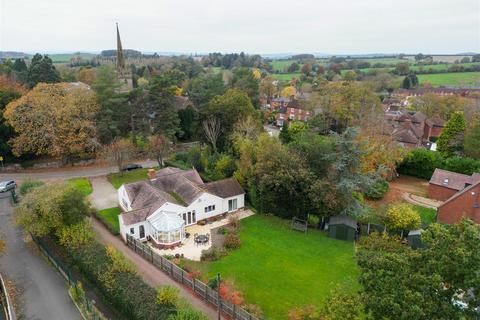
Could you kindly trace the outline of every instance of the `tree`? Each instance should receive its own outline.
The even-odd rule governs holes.
[[[291,73],[298,71],[300,69],[300,65],[296,62],[293,62],[287,69],[288,72]]]
[[[26,89],[22,86],[15,83],[5,76],[0,76],[0,155],[6,158],[12,155],[10,146],[7,142],[16,135],[13,129],[6,121],[4,117],[4,111],[7,104],[16,99],[20,98],[22,94],[26,93]]]
[[[286,121],[284,120],[279,136],[279,138],[282,143],[287,144],[291,141],[291,137],[290,135],[288,121]]]
[[[230,136],[235,125],[239,119],[243,119],[249,116],[255,116],[255,110],[248,96],[243,91],[236,89],[230,89],[225,94],[215,97],[205,106],[201,112],[201,121],[203,121],[213,117],[218,119],[221,127],[221,136],[219,137],[217,146],[221,151],[227,142],[225,138]]]
[[[357,75],[356,72],[352,71],[353,70],[349,70],[343,75],[343,79],[347,81],[355,81],[357,79]]]
[[[293,97],[296,93],[296,90],[294,86],[287,86],[283,88],[281,92],[281,96],[285,98],[289,98]]]
[[[274,81],[272,78],[268,77],[265,78],[260,81],[259,91],[261,95],[262,94],[269,98],[273,97],[275,94],[277,89],[275,85],[274,86]]]
[[[198,111],[189,105],[184,109],[178,111],[178,115],[180,122],[180,133],[177,134],[178,138],[184,140],[189,140],[196,136],[199,129],[198,126],[199,126],[198,119],[199,115]]]
[[[437,149],[443,156],[448,157],[455,155],[463,154],[463,141],[466,128],[466,124],[463,112],[457,111],[452,114],[452,116],[445,125],[445,126],[437,141]]]
[[[386,212],[386,225],[388,229],[395,230],[405,230],[409,231],[418,229],[421,224],[421,220],[419,215],[417,211],[410,204],[404,203],[398,203],[390,206],[389,207]]]
[[[460,223],[450,226],[432,224],[422,234],[422,241],[425,245],[425,249],[413,250],[404,244],[397,238],[375,233],[360,239],[357,254],[357,261],[360,268],[360,274],[359,281],[363,289],[361,295],[366,308],[366,313],[370,313],[374,319],[475,319],[475,309],[480,306],[478,295],[480,291],[480,274],[471,270],[480,270],[480,252],[475,249],[480,238],[480,226],[470,221],[464,220]],[[452,302],[461,299],[466,303],[466,308],[459,308]]]
[[[302,66],[301,71],[302,73],[306,75],[308,75],[312,70],[312,65],[310,63],[306,63]]]
[[[470,126],[467,130],[465,136],[464,142],[464,146],[465,154],[470,157],[477,159],[480,159],[480,121],[477,121],[477,122]]]
[[[480,62],[480,54],[477,54],[473,56],[472,55],[471,62]]]
[[[78,87],[67,83],[51,84],[42,84],[38,85],[27,94],[7,105],[4,115],[8,122],[16,131],[17,136],[11,139],[12,150],[14,154],[18,156],[23,154],[34,153],[38,155],[46,155],[59,158],[67,162],[75,158],[93,154],[97,146],[95,139],[96,135],[95,120],[99,110],[95,94],[87,88],[80,86]]]
[[[16,221],[25,231],[30,233],[35,236],[40,237],[50,235],[61,237],[63,230],[67,227],[81,223],[88,214],[90,214],[91,210],[82,193],[76,189],[65,184],[50,184],[34,189],[25,196],[20,204],[16,209]]]
[[[253,74],[249,68],[235,68],[233,71],[233,77],[230,85],[234,88],[244,91],[248,96],[251,100],[253,105],[258,106],[259,98],[259,80],[255,78]]]
[[[363,310],[363,306],[359,294],[355,293],[350,293],[344,288],[338,286],[331,290],[330,294],[324,302],[321,307],[319,311],[320,316],[320,320],[358,320],[362,319]]]
[[[222,132],[222,127],[220,122],[219,119],[215,118],[214,116],[203,121],[202,123],[204,134],[207,140],[212,146],[214,153],[217,153],[217,142]]]
[[[78,81],[85,83],[89,85],[93,85],[95,83],[96,79],[96,71],[94,70],[96,69],[83,67],[78,70],[76,77]]]
[[[150,156],[156,159],[160,167],[164,167],[164,158],[168,155],[171,150],[171,142],[166,136],[162,135],[153,135],[148,137],[148,142],[147,149]]]
[[[418,77],[414,74],[408,74],[404,79],[402,83],[402,87],[405,89],[411,89],[417,87],[419,82],[418,81]]]
[[[102,155],[105,159],[113,165],[117,167],[121,174],[124,175],[122,170],[127,162],[130,160],[133,155],[134,147],[130,140],[122,138],[116,137],[113,142],[108,145],[104,147]]]
[[[15,79],[21,83],[25,83],[27,80],[28,73],[28,69],[24,59],[16,59],[13,64],[12,66],[12,70],[14,74]]]
[[[47,55],[43,56],[37,53],[32,59],[28,71],[27,80],[27,84],[29,88],[33,88],[37,84],[42,82],[45,83],[53,83],[60,82],[60,76],[53,63],[51,59]]]
[[[189,98],[194,104],[198,108],[205,105],[209,102],[216,96],[224,94],[226,89],[222,78],[222,74],[208,74],[199,77],[193,78],[189,83],[187,87],[187,93]]]
[[[400,62],[396,64],[395,71],[397,73],[400,75],[405,75],[409,73],[410,69],[409,63],[407,62]]]

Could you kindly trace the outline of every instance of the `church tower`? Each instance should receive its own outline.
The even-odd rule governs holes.
[[[117,42],[117,51],[116,66],[117,74],[118,78],[122,85],[120,88],[120,92],[125,92],[129,91],[133,88],[132,81],[132,75],[127,71],[124,54],[121,41],[118,25],[116,22]]]

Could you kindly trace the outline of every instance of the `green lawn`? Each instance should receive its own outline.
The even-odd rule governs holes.
[[[147,175],[148,169],[146,168],[141,168],[143,169],[138,169],[127,172],[119,173],[112,173],[107,176],[108,181],[117,189],[123,184],[126,183],[130,183],[142,180],[146,180],[147,179]],[[158,166],[157,168],[153,168],[158,171]]]
[[[80,192],[86,196],[90,195],[93,191],[92,187],[89,180],[86,178],[76,178],[72,179],[68,179],[67,183],[80,191]]]
[[[292,73],[274,74],[270,74],[271,77],[278,80],[283,81],[289,81],[293,79],[294,78],[300,78],[301,74],[302,73],[296,72],[298,73]]]
[[[416,205],[413,205],[414,209],[419,213],[422,221],[425,225],[428,225],[437,221],[436,220],[437,213],[435,209],[428,208]]]
[[[432,86],[476,86],[480,85],[480,72],[459,72],[455,73],[447,73],[433,74],[417,75],[421,86],[427,79]]]
[[[106,209],[97,212],[97,216],[101,219],[114,234],[118,234],[120,230],[119,229],[119,225],[118,216],[121,212],[121,209],[118,207],[115,207]]]
[[[306,234],[290,229],[290,221],[280,219],[276,217],[261,215],[257,214],[241,221],[240,237],[242,242],[241,248],[232,252],[227,256],[217,261],[206,264],[202,263],[200,268],[204,270],[209,278],[214,276],[219,272],[223,278],[233,281],[235,286],[243,293],[247,302],[259,305],[268,319],[286,319],[289,310],[296,306],[302,306],[312,304],[318,306],[326,297],[336,284],[343,284],[351,290],[356,290],[359,286],[356,280],[358,272],[354,256],[354,243],[328,238],[325,234],[315,230],[311,230]]]

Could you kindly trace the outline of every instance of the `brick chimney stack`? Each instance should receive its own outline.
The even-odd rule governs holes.
[[[148,173],[147,173],[149,181],[150,180],[156,179],[156,173],[155,169],[148,169]]]

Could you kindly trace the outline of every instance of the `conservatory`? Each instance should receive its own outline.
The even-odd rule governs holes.
[[[160,214],[156,215],[150,219],[148,219],[150,226],[151,231],[150,235],[152,239],[158,246],[163,247],[169,247],[177,245],[181,243],[185,238],[185,223],[183,219],[177,214],[172,212],[168,212],[162,211]]]

